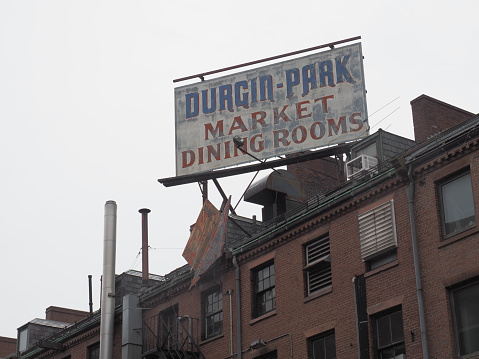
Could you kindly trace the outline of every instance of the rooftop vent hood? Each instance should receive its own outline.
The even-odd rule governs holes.
[[[280,169],[272,172],[267,176],[254,183],[246,192],[244,198],[248,202],[263,205],[262,214],[262,220],[265,222],[274,218],[296,207],[305,201],[305,193],[301,183],[293,174],[285,170]]]

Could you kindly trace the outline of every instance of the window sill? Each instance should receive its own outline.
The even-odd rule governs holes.
[[[479,352],[476,352],[462,356],[459,357],[462,359],[468,359],[479,358]]]
[[[224,337],[224,334],[222,333],[220,334],[219,334],[213,337],[208,338],[199,342],[199,346],[200,345],[206,344],[220,338]]]
[[[374,275],[390,268],[397,266],[399,263],[398,259],[384,265],[380,267],[365,273],[364,276],[366,278]]]
[[[310,295],[303,299],[303,303],[306,303],[317,298],[332,292],[332,285],[329,285],[329,286],[322,289]]]
[[[277,314],[276,310],[274,310],[272,311],[267,313],[259,317],[253,319],[248,323],[251,325],[252,325],[258,322],[275,315]]]
[[[469,236],[478,232],[479,232],[479,227],[476,225],[473,227],[465,230],[456,234],[450,235],[449,236],[444,238],[439,245],[438,248],[441,248],[450,244],[461,240]]]

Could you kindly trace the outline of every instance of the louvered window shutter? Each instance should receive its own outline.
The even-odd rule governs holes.
[[[308,295],[328,286],[332,285],[330,258],[330,248],[329,237],[327,236],[317,240],[306,246],[306,265],[305,269],[307,272],[307,283]]]
[[[390,200],[358,216],[359,224],[359,229],[361,252],[361,256],[364,261],[368,260],[375,256],[397,247],[397,241],[395,221],[394,210],[394,204],[393,200]]]

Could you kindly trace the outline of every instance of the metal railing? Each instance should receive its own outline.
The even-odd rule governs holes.
[[[188,316],[176,317],[168,317],[164,318],[161,313],[143,320],[143,356],[173,359],[205,359],[198,346],[199,334],[199,320]]]

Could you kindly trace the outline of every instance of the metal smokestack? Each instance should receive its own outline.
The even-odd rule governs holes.
[[[115,201],[107,201],[105,205],[104,226],[103,268],[102,284],[101,307],[100,340],[100,359],[112,359],[113,347],[114,323],[115,299],[115,267],[116,245],[116,233],[117,211],[117,206]]]
[[[93,313],[93,308],[92,291],[92,275],[88,275],[89,287],[89,307],[90,315],[94,314]]]
[[[146,288],[149,286],[149,276],[148,253],[148,214],[152,210],[145,208],[138,210],[142,215],[142,286]]]

